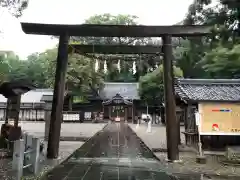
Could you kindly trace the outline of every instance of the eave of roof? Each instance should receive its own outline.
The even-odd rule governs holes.
[[[175,93],[178,95],[180,99],[186,103],[208,102],[220,102],[222,103],[227,102],[236,103],[240,103],[240,79],[176,79],[175,84]]]

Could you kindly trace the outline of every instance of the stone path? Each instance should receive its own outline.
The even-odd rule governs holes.
[[[156,149],[160,148],[164,150],[165,149],[167,148],[166,141],[166,127],[163,125],[152,125],[152,130],[149,134],[147,131],[147,124],[145,123],[143,124],[139,124],[141,125],[137,128],[136,129],[136,124],[129,124],[129,125],[133,131],[137,134],[150,149]],[[185,143],[185,138],[183,134],[181,133],[181,142],[184,143]],[[181,128],[181,132],[183,132],[184,131],[184,127],[182,125]]]
[[[121,123],[111,123],[87,142],[63,163],[55,168],[42,179],[47,180],[59,179],[57,180],[75,180],[79,179],[84,180],[105,180],[125,180],[129,179],[148,180],[158,179],[165,180],[171,180],[175,179],[161,170],[162,165],[151,151],[136,135],[128,126],[127,124]]]

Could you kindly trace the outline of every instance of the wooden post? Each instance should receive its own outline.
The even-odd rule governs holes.
[[[49,132],[48,144],[47,153],[47,157],[50,159],[58,158],[59,144],[61,128],[62,116],[63,106],[64,100],[65,82],[65,78],[67,69],[68,61],[68,46],[69,36],[66,34],[64,34],[60,36],[59,41],[58,52],[56,70],[55,80],[54,91],[52,106],[51,118]]]
[[[20,106],[21,100],[21,95],[17,95],[13,97],[12,98],[13,101],[11,101],[12,105],[12,110],[11,110],[14,115],[13,114],[14,118],[14,127],[18,127],[19,119]]]
[[[74,96],[70,95],[68,101],[68,110],[71,111],[72,111],[73,97]]]
[[[135,121],[134,123],[135,113],[134,108],[134,104],[132,104],[132,122],[134,125]]]
[[[10,108],[11,104],[10,106],[11,102],[11,100],[9,97],[7,100],[7,104],[5,114],[5,124],[8,124],[9,123],[8,118],[9,120],[9,114]]]
[[[173,58],[172,51],[171,37],[170,35],[166,35],[162,37],[163,41],[163,47],[164,59],[163,63],[164,75],[164,87],[165,107],[166,126],[167,144],[168,160],[171,161],[179,160],[179,151],[178,147],[179,141],[179,136],[177,128],[179,128],[178,125],[176,118],[176,111],[175,96],[173,84],[173,75],[172,56]]]

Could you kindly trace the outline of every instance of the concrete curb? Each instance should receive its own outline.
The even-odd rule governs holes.
[[[197,153],[197,150],[188,148],[183,148],[179,147],[179,152],[186,152]],[[152,150],[154,153],[161,152],[165,152],[163,153],[167,152],[167,149],[166,148],[152,148]]]
[[[85,142],[91,137],[87,137],[81,136],[83,137],[71,136],[61,136],[60,139],[60,141],[80,141]],[[44,138],[45,137],[40,137],[38,138],[43,139],[45,140],[43,141],[48,141],[48,139],[44,139]]]

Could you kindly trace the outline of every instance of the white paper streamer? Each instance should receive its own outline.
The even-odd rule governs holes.
[[[133,65],[133,74],[136,74],[136,62],[134,60]]]
[[[119,73],[121,70],[121,63],[119,59],[118,62],[117,66]]]
[[[105,59],[104,64],[104,73],[107,73],[107,64]]]
[[[96,73],[99,69],[99,64],[98,60],[95,60],[95,71]]]

